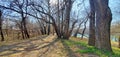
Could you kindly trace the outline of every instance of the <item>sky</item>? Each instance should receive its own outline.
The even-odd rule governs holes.
[[[120,0],[110,0],[109,2],[109,6],[112,12],[113,16],[112,15],[113,19],[113,22],[117,20],[120,20]],[[119,13],[118,14],[118,12],[119,12]]]
[[[112,12],[112,16],[113,18],[112,23],[120,19],[120,0],[109,0],[109,6]],[[78,6],[77,5],[82,1],[80,0],[76,0],[73,5],[73,11],[75,11],[79,10],[79,9],[84,11],[85,9],[81,7],[84,5]],[[84,4],[85,2],[85,7],[89,9],[89,0],[83,0],[85,1]],[[84,16],[84,12],[80,12],[80,16]],[[118,14],[118,12],[119,12],[119,13]]]
[[[109,6],[112,12],[113,16],[111,17],[113,17],[113,21],[111,22],[116,22],[114,21],[119,20],[120,17],[120,0],[109,0]],[[82,7],[77,5],[82,1],[80,0],[76,0],[73,5],[73,9],[72,10],[77,12],[78,14],[78,9],[82,10],[81,11],[79,14],[79,16],[84,16],[84,10],[86,10]],[[84,0],[85,2],[84,1],[86,8],[89,8],[89,0]],[[57,0],[50,0],[51,5],[52,4],[56,4],[57,2]],[[0,0],[1,1],[5,1],[4,0]],[[4,3],[2,3],[0,2],[0,4],[2,4]],[[6,4],[5,2],[4,5],[5,4]],[[117,13],[118,11],[119,13]],[[9,1],[10,0],[8,0],[8,1]],[[83,6],[83,5],[82,4],[82,6]]]

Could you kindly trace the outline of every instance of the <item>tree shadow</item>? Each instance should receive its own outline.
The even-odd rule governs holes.
[[[68,57],[77,57],[74,52],[64,41],[65,40],[61,40],[62,43],[66,51],[67,49],[68,53]]]
[[[54,44],[59,41],[59,39],[55,39],[55,40],[44,46],[40,48],[37,49],[39,50],[46,47],[48,48],[44,51],[42,52],[44,53],[39,53],[39,56],[37,57],[46,57],[43,55],[48,55],[46,54],[50,52],[47,51],[52,51],[51,46],[52,48]]]
[[[40,37],[35,39],[31,39],[31,40],[18,43],[10,45],[5,45],[0,47],[0,57],[2,56],[6,56],[11,55],[17,53],[24,52],[22,51],[28,52],[42,49],[43,48],[48,47],[48,49],[46,51],[45,50],[42,54],[46,53],[47,51],[48,50],[49,50],[49,49],[50,46],[54,44],[54,43],[58,41],[59,40],[55,39],[51,42],[45,42],[43,40],[42,38],[47,38],[47,36],[42,36],[44,37]],[[43,42],[40,42],[39,45],[37,45],[30,42],[35,41],[37,40],[39,40],[43,41]],[[26,43],[27,43],[29,45],[22,45]],[[39,46],[43,44],[46,44],[40,47]],[[2,53],[6,51],[8,51],[10,52]],[[41,56],[43,55],[39,55],[39,57]],[[37,44],[38,44],[38,43],[37,42]],[[21,50],[21,48],[22,48],[22,49]]]

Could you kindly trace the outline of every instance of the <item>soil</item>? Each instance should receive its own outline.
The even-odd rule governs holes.
[[[8,45],[4,45],[0,46],[0,57],[94,57],[93,55],[89,54],[83,54],[75,53],[74,49],[75,50],[76,50],[75,48],[66,46],[61,40],[56,38],[56,36],[52,35],[48,35],[50,36],[41,36],[37,37],[34,39],[26,40],[21,42],[9,43]]]

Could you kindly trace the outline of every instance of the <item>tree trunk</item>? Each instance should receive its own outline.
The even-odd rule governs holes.
[[[120,47],[120,35],[119,37],[119,49]]]
[[[22,35],[22,39],[25,39],[23,27],[22,22],[21,23],[21,27],[20,27]]]
[[[1,41],[4,41],[4,36],[2,30],[2,28],[0,27],[1,39],[2,37]]]
[[[78,28],[77,29],[74,34],[74,37],[77,37],[78,32],[82,23],[80,23]]]
[[[44,31],[43,24],[39,21],[41,20],[37,19],[39,24],[41,34],[44,35],[45,34]]]
[[[68,39],[69,39],[70,36],[69,33],[70,35],[69,31],[70,19],[70,14],[72,6],[72,1],[70,0],[66,0],[66,10],[65,21],[66,25],[65,23],[65,31],[64,29],[65,32],[63,36],[63,38]]]
[[[48,22],[47,34],[48,36],[50,33],[50,27],[51,29],[49,22],[50,24],[50,17],[48,15],[49,24]],[[50,2],[49,4],[50,0],[47,1],[48,7],[48,13],[51,14],[50,7]]]
[[[2,30],[2,12],[0,10],[0,29],[1,37],[1,41],[4,41],[4,36]]]
[[[95,0],[95,4],[96,16],[96,45],[95,46],[100,49],[105,50],[112,51],[111,47],[110,36],[110,28],[112,17],[111,11],[108,5],[108,0]]]
[[[84,29],[83,29],[81,38],[82,40],[86,29],[86,24],[88,20],[88,18],[84,23]]]
[[[49,36],[50,32],[50,24],[48,24],[48,28],[47,32],[48,31],[47,33]]]
[[[94,0],[89,0],[91,10],[90,8],[90,13],[89,20],[90,18],[89,27],[89,36],[88,45],[93,46],[95,46],[95,11]]]

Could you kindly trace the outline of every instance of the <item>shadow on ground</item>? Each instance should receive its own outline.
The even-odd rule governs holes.
[[[79,57],[77,56],[76,56],[74,51],[63,41],[65,40],[61,40],[62,43],[66,51],[68,51],[68,55],[66,56],[71,57]]]
[[[42,39],[49,37],[47,36],[41,36],[43,37],[39,37],[35,39],[33,39],[26,41],[14,44],[10,45],[4,45],[0,47],[0,57],[4,56],[8,56],[14,54],[24,52],[29,52],[37,50],[40,50],[41,48],[41,50],[46,47],[46,50],[41,53],[39,53],[38,57],[42,57],[42,55],[46,53],[49,49],[51,45],[52,45],[59,40],[55,39],[51,42],[47,41],[49,42],[46,42]]]

